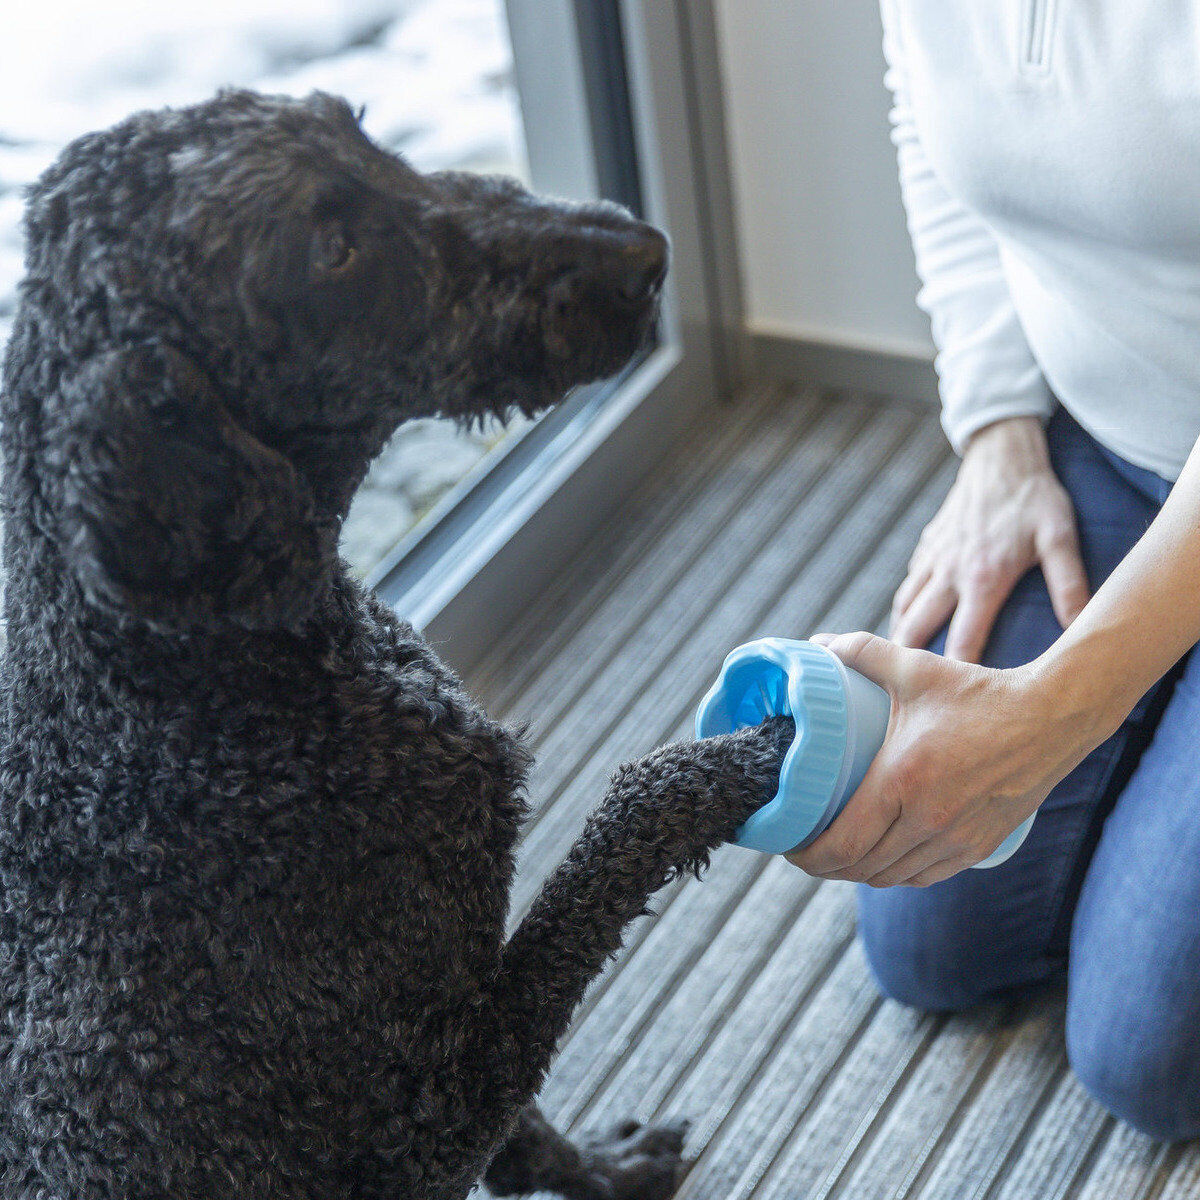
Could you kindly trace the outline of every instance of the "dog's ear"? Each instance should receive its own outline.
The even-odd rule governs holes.
[[[139,346],[96,355],[64,382],[59,395],[63,424],[46,452],[59,460],[47,463],[58,482],[57,529],[64,556],[89,601],[108,610],[136,615],[160,627],[211,627],[234,623],[250,627],[290,627],[302,620],[328,582],[336,551],[336,529],[316,513],[311,490],[289,461],[238,425],[197,364],[169,347]]]

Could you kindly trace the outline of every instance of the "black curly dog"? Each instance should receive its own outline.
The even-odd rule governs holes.
[[[344,102],[319,94],[302,101],[229,91],[195,108],[141,114],[72,143],[29,193],[27,273],[6,364],[2,405],[7,629],[0,738],[0,1194],[7,1200],[444,1200],[464,1196],[482,1174],[498,1192],[556,1189],[579,1200],[651,1200],[671,1193],[679,1171],[680,1131],[618,1128],[609,1140],[577,1150],[530,1106],[578,1000],[657,887],[705,858],[774,788],[787,730],[773,726],[659,751],[616,771],[608,794],[513,936],[503,939],[528,760],[516,735],[487,718],[415,633],[350,580],[335,548],[340,523],[371,459],[405,418],[540,411],[578,383],[615,372],[648,335],[665,266],[665,239],[612,205],[576,206],[533,198],[513,182],[449,173],[423,176],[372,144]]]

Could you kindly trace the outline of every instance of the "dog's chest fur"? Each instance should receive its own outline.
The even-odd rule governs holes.
[[[420,1133],[421,1081],[437,1077],[452,1054],[444,1033],[480,1002],[503,935],[526,759],[513,737],[479,711],[407,627],[355,596],[353,637],[336,629],[256,661],[224,662],[183,690],[164,684],[160,663],[151,690],[131,671],[100,680],[85,704],[36,705],[38,681],[22,680],[26,705],[10,707],[0,777],[0,1178],[5,1197],[33,1196],[58,1145],[63,1152],[62,1194],[141,1196],[121,1162],[137,1163],[138,1177],[172,1179],[175,1197],[205,1196],[222,1170],[242,1172],[233,1195],[375,1195],[345,1188],[388,1174],[379,1159]],[[282,1189],[281,1163],[303,1176]],[[80,742],[98,747],[90,761],[77,753]]]

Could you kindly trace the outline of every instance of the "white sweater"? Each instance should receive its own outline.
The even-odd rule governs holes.
[[[1200,0],[882,0],[885,52],[902,189],[922,285],[917,301],[931,318],[947,433],[958,450],[973,431],[996,419],[1017,414],[1049,415],[1055,397],[1102,443],[1132,462],[1173,480],[1200,433]]]

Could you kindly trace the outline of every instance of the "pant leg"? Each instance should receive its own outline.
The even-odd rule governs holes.
[[[1071,913],[1106,811],[1152,733],[1170,686],[1162,683],[1143,699],[1117,733],[1093,752],[1053,790],[1040,809],[1026,842],[1004,865],[986,870],[968,870],[929,888],[858,889],[859,930],[871,968],[884,994],[921,1008],[941,1010],[961,1009],[989,996],[1061,978],[1065,973]],[[1059,409],[1047,428],[1052,464],[1076,506],[1083,559],[1092,588],[1098,587],[1146,529],[1162,500],[1137,487],[1065,412]],[[982,661],[988,666],[1010,667],[1029,662],[1061,634],[1040,569],[1023,577],[999,615]],[[930,648],[940,652],[944,645],[944,629]]]
[[[1072,1065],[1083,1083],[1110,1111],[1151,1136],[1170,1140],[1200,1136],[1200,651],[1193,651],[1152,741],[1109,815],[1085,878],[1072,928],[1068,992],[1067,1042]]]

